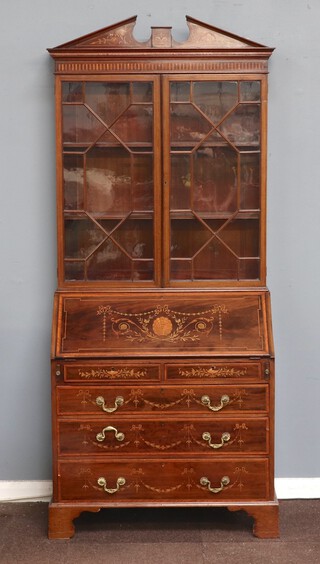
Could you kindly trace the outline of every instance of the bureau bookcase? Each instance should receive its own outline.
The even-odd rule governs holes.
[[[233,511],[244,510],[254,518],[254,534],[265,538],[278,536],[278,506],[274,490],[274,356],[269,293],[266,286],[266,149],[268,60],[273,50],[188,17],[189,36],[183,44],[173,40],[170,27],[152,28],[151,38],[143,43],[134,38],[135,17],[49,50],[55,62],[57,157],[58,283],[54,301],[52,340],[53,494],[49,509],[49,538],[68,538],[74,534],[73,520],[83,512],[113,507],[221,506]]]

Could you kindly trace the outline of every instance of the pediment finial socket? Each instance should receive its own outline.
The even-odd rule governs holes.
[[[151,42],[152,47],[157,48],[171,48],[172,46],[172,35],[171,33],[172,27],[152,27]]]

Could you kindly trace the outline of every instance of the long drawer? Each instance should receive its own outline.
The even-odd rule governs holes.
[[[163,503],[172,501],[177,503],[184,501],[209,503],[216,502],[246,500],[266,500],[270,494],[268,490],[268,459],[250,459],[238,458],[234,459],[211,461],[207,459],[194,461],[193,459],[162,461],[131,460],[111,461],[106,460],[99,462],[87,459],[59,461],[58,497],[60,501],[83,500],[105,502],[109,504],[122,502],[128,504],[143,501],[159,502]]]
[[[224,384],[212,386],[165,386],[151,387],[121,386],[109,387],[89,386],[85,387],[67,386],[57,387],[57,411],[59,415],[80,414],[100,414],[106,416],[110,416],[117,411],[119,414],[158,413],[178,412],[186,414],[192,412],[219,414],[227,412],[266,412],[268,408],[268,386],[263,384],[259,385],[236,386]]]
[[[218,453],[229,454],[241,452],[257,454],[266,454],[268,450],[268,418],[240,418],[223,418],[213,421],[207,418],[196,419],[190,418],[186,420],[167,418],[163,420],[155,419],[131,420],[115,418],[104,422],[99,419],[65,420],[58,421],[59,433],[59,455],[107,454],[112,456],[116,454],[129,455],[155,455],[172,453],[179,454],[199,453],[214,456]]]

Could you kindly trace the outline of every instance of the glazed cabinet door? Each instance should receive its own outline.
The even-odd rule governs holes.
[[[159,107],[159,81],[156,76],[89,77],[57,78],[58,186],[60,190],[58,235],[60,248],[59,285],[127,285],[158,285],[160,278],[160,172]]]
[[[164,132],[165,258],[165,271],[166,285],[206,285],[211,284],[256,285],[261,284],[265,277],[265,243],[264,239],[265,207],[265,114],[266,84],[261,76],[216,75],[184,76],[164,77]]]

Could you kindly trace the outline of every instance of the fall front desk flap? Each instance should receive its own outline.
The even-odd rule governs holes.
[[[53,356],[58,358],[69,357],[162,356],[172,355],[190,356],[221,355],[246,356],[250,355],[267,356],[272,354],[269,295],[267,292],[201,292],[194,293],[155,292],[145,293],[133,292],[128,295],[120,292],[83,294],[77,293],[60,293],[56,295],[55,301],[53,331]]]

